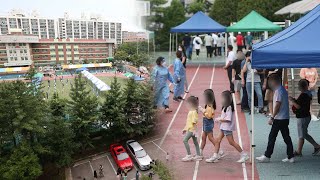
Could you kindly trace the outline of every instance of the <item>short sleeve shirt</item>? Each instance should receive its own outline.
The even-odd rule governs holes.
[[[247,62],[247,71],[246,82],[252,82],[252,73],[251,75],[252,71],[251,64],[250,62]],[[254,70],[254,82],[261,82],[261,79],[259,73],[258,75],[256,70]]]
[[[274,118],[274,119],[279,120],[285,120],[289,119],[289,107],[288,94],[286,90],[283,86],[279,86],[279,88],[278,89],[274,91],[273,102],[273,108],[275,108],[276,104],[276,102],[280,102],[281,103],[280,108],[278,113]]]
[[[228,55],[226,61],[226,66],[230,61],[232,65],[232,63],[236,58],[235,52],[231,51],[227,53],[229,54]]]
[[[213,107],[211,106],[213,105],[206,105],[205,110],[206,111],[202,114],[208,119],[213,119],[215,114],[215,111]]]
[[[223,130],[230,131],[234,131],[235,129],[235,122],[234,111],[233,113],[232,109],[231,106],[227,107],[226,111],[225,112],[223,108],[223,110],[220,117],[221,119],[225,120],[225,122],[221,122],[220,125],[220,129]]]
[[[195,129],[195,124],[197,124],[198,120],[198,112],[196,110],[192,110],[188,112],[187,120],[186,125],[184,129],[184,130],[189,131],[194,131]]]
[[[302,92],[296,101],[296,103],[300,105],[300,109],[297,109],[296,112],[296,117],[299,118],[304,118],[309,117],[311,116],[310,111],[310,105],[312,98],[312,97],[311,93],[307,92],[303,93]]]

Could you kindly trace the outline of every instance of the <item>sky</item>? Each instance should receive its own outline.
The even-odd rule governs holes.
[[[35,10],[38,12],[40,17],[47,17],[56,18],[63,17],[65,12],[69,13],[70,18],[80,18],[83,11],[89,18],[91,14],[100,14],[103,19],[113,21],[122,22],[125,30],[136,28],[137,11],[135,3],[136,0],[0,0],[0,14],[5,14],[13,9],[21,9],[24,13],[28,14]]]

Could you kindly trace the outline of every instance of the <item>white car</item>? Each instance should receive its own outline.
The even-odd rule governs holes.
[[[152,160],[150,157],[143,148],[137,141],[133,140],[128,140],[126,143],[127,148],[128,152],[136,162],[137,163],[140,170],[147,170],[151,168],[150,164]]]

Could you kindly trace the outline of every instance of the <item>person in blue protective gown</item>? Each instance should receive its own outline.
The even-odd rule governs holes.
[[[163,57],[159,57],[156,61],[156,65],[157,64],[154,68],[151,77],[151,79],[153,83],[153,87],[155,95],[155,99],[154,104],[155,102],[155,107],[164,107],[166,112],[171,112],[173,111],[169,109],[169,96],[170,92],[169,87],[167,81],[170,81],[171,83],[175,83],[174,82],[173,78],[165,64],[166,64],[165,60]]]
[[[181,51],[177,51],[176,54],[176,58],[174,62],[174,80],[175,84],[174,91],[174,95],[173,100],[178,102],[181,100],[183,100],[182,95],[184,94],[184,90],[185,76],[185,69],[182,62],[181,61],[182,53]]]

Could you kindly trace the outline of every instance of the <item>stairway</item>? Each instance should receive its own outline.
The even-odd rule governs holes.
[[[288,90],[289,96],[295,97],[296,98],[299,96],[300,92],[298,89],[298,83],[301,78],[300,77],[300,69],[293,69],[294,78],[292,81],[291,70],[292,69],[287,69],[288,75]],[[313,96],[312,106],[312,110],[315,115],[319,115],[318,114],[320,108],[320,104],[319,106],[318,101],[317,94],[314,98]],[[318,80],[317,84],[316,91],[318,91],[318,87],[320,87],[320,81]],[[318,69],[318,74],[320,74],[320,69]],[[291,108],[291,103],[290,106]],[[292,114],[292,111],[291,112]]]

